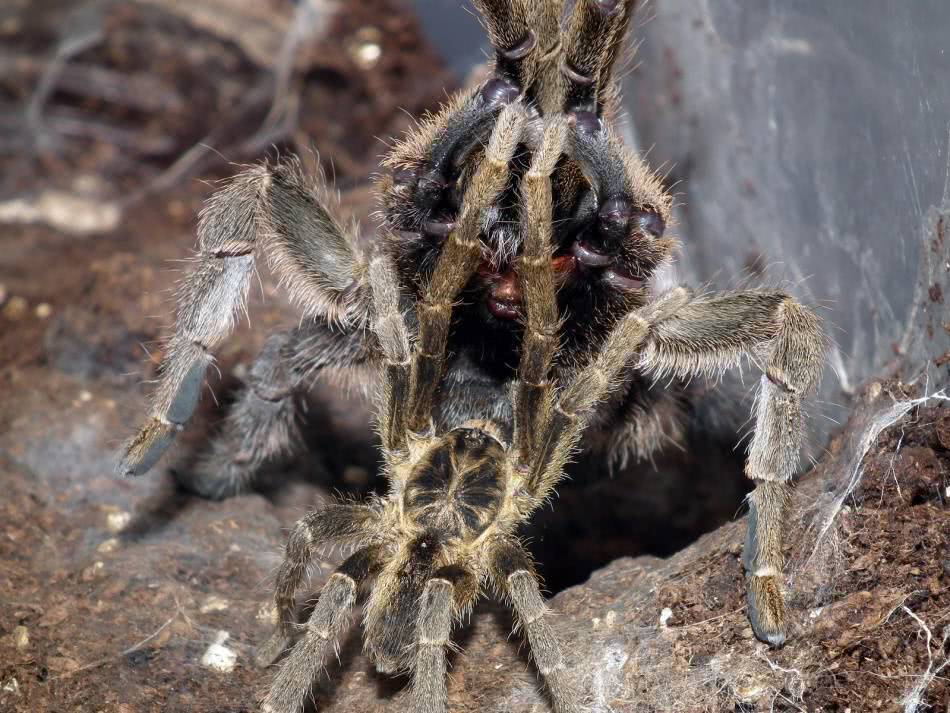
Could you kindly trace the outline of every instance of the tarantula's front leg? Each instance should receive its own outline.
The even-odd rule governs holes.
[[[789,483],[797,468],[803,436],[802,399],[817,384],[823,360],[825,342],[818,317],[781,292],[747,291],[693,301],[654,329],[642,353],[641,367],[658,372],[672,372],[683,376],[701,372],[714,372],[736,364],[744,354],[764,359],[765,369],[755,409],[755,428],[745,471],[758,484],[750,497],[748,535],[743,559],[748,579],[749,616],[756,637],[776,647],[784,643],[787,626],[782,588],[784,558],[782,553],[784,520],[790,494]]]
[[[496,77],[495,82],[526,89],[533,81],[541,51],[548,48],[552,38],[556,38],[555,28],[557,17],[554,10],[560,10],[559,3],[549,2],[529,2],[530,12],[523,0],[472,0],[484,18],[489,37],[496,54],[494,69]],[[541,16],[537,18],[535,11]]]
[[[383,555],[381,548],[368,547],[358,551],[345,560],[329,578],[321,591],[319,599],[306,625],[304,635],[296,644],[283,664],[261,706],[266,713],[296,713],[301,709],[305,695],[309,690],[330,649],[336,646],[338,637],[348,624],[359,586],[382,567]]]
[[[577,713],[583,708],[580,696],[570,681],[558,638],[549,622],[549,612],[541,595],[537,577],[529,555],[516,542],[502,541],[491,555],[491,576],[497,590],[505,594],[514,608],[517,615],[518,624],[528,638],[532,655],[549,691],[557,713]]]
[[[598,116],[602,109],[601,102],[609,85],[612,67],[624,39],[625,30],[633,11],[634,0],[576,0],[568,25],[563,58],[560,70],[565,80],[563,107],[565,113],[586,112]]]
[[[415,432],[424,432],[429,428],[434,394],[441,379],[451,315],[455,301],[481,261],[483,248],[480,235],[484,211],[493,203],[508,181],[510,161],[520,140],[526,119],[523,107],[519,104],[506,106],[500,115],[491,136],[485,156],[466,191],[458,223],[450,233],[439,256],[430,281],[417,307],[419,325],[417,342],[413,354],[408,406],[408,427]]]
[[[385,452],[394,453],[402,452],[407,448],[405,423],[406,419],[405,401],[408,397],[411,371],[409,336],[409,330],[400,309],[400,289],[395,270],[389,258],[380,251],[370,260],[369,273],[375,311],[372,327],[378,338],[385,360],[385,375],[382,386],[382,400],[379,411],[382,440]]]
[[[159,385],[154,395],[149,419],[128,445],[118,468],[123,475],[140,475],[152,467],[193,413],[214,348],[229,334],[236,315],[243,307],[254,264],[254,252],[263,252],[294,298],[304,306],[306,318],[358,322],[365,309],[362,260],[353,241],[320,202],[318,192],[306,182],[296,164],[284,163],[273,166],[259,165],[238,175],[223,189],[214,195],[202,212],[198,230],[198,254],[195,267],[185,278],[179,292],[175,332],[168,343]]]
[[[513,447],[519,468],[527,468],[534,458],[550,405],[550,370],[557,343],[559,320],[552,263],[552,190],[550,176],[562,153],[567,135],[567,126],[563,120],[556,118],[547,121],[542,141],[523,180],[522,191],[525,197],[525,236],[518,262],[517,271],[525,299],[526,320],[521,351],[518,379],[513,393],[514,431]]]

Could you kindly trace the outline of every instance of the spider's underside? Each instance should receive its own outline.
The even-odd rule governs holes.
[[[617,452],[644,457],[681,435],[680,387],[650,387],[656,375],[718,374],[748,356],[763,369],[746,472],[755,481],[745,553],[750,621],[757,636],[775,646],[785,641],[786,621],[782,592],[782,532],[790,480],[797,467],[803,430],[800,404],[819,376],[824,342],[817,318],[783,292],[757,289],[695,297],[680,287],[659,295],[654,276],[670,259],[676,241],[663,236],[672,201],[657,178],[610,131],[617,96],[611,74],[633,11],[634,0],[576,0],[561,31],[561,0],[476,0],[497,54],[492,77],[475,90],[461,94],[393,149],[380,182],[384,230],[366,253],[324,206],[321,190],[308,183],[294,161],[256,166],[241,173],[213,197],[201,216],[197,265],[182,285],[177,318],[149,419],[130,443],[120,467],[125,474],[142,474],[153,465],[194,411],[206,369],[242,305],[257,255],[264,255],[309,318],[299,328],[270,338],[222,434],[214,443],[191,487],[217,497],[248,487],[261,465],[286,455],[299,444],[300,401],[311,377],[325,366],[378,365],[383,387],[379,417],[390,493],[373,503],[333,505],[301,521],[292,535],[278,581],[279,630],[262,658],[271,659],[293,640],[293,596],[315,546],[329,540],[351,541],[360,547],[328,582],[303,635],[284,664],[267,701],[276,713],[295,710],[344,622],[360,585],[373,582],[365,621],[367,649],[382,670],[412,670],[417,711],[444,710],[444,653],[451,619],[470,606],[485,580],[511,597],[557,708],[571,710],[580,704],[563,675],[556,641],[547,626],[530,562],[514,538],[516,528],[549,493],[585,426]]]

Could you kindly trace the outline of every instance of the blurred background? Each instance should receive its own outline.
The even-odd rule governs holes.
[[[206,505],[175,491],[167,470],[183,469],[226,412],[228,400],[266,334],[297,319],[267,275],[251,298],[250,319],[218,354],[220,366],[194,425],[149,477],[121,483],[111,477],[115,450],[142,415],[172,309],[171,290],[193,246],[197,212],[217,180],[268,154],[295,152],[323,165],[341,195],[341,210],[373,234],[371,177],[388,142],[466,81],[487,58],[483,33],[470,5],[452,0],[71,0],[3,0],[0,10],[0,453],[12,534],[1,546],[8,593],[71,582],[95,601],[109,587],[96,568],[110,548],[149,544],[125,556],[124,624],[136,632],[136,578],[163,571],[205,596],[207,570],[234,573],[232,600],[244,597],[251,616],[285,528],[313,500],[333,490],[358,493],[373,487],[376,459],[366,406],[331,382],[315,388],[314,455],[293,467],[305,477],[258,500]],[[819,454],[865,380],[887,374],[945,386],[950,362],[950,317],[939,281],[947,275],[944,216],[950,208],[950,63],[946,1],[825,3],[818,0],[770,2],[654,0],[643,5],[630,33],[638,52],[625,73],[624,137],[664,174],[678,198],[676,233],[685,243],[679,266],[684,279],[721,288],[754,282],[784,285],[821,311],[835,342],[822,384],[811,445]],[[737,514],[745,489],[739,452],[681,454],[676,465],[661,462],[627,470],[609,481],[566,483],[557,506],[535,523],[532,535],[551,591],[583,581],[593,569],[623,555],[668,555]],[[237,542],[206,544],[210,522],[232,521]],[[58,649],[50,675],[67,675],[84,656]],[[221,570],[230,543],[252,553]],[[30,619],[21,606],[9,620]]]

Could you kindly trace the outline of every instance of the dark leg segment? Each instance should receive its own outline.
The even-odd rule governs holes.
[[[576,126],[573,157],[579,164],[597,197],[597,212],[592,229],[585,238],[593,249],[604,253],[615,254],[625,247],[632,257],[637,256],[644,274],[649,274],[661,260],[669,255],[675,243],[661,238],[669,220],[672,201],[658,177],[651,172],[642,159],[625,148],[620,140],[589,114],[575,114]]]
[[[183,487],[202,496],[217,499],[250,489],[262,465],[282,459],[292,454],[299,446],[301,439],[300,427],[303,395],[299,391],[299,375],[293,372],[290,360],[285,357],[288,348],[292,349],[296,333],[284,333],[269,338],[252,366],[250,376],[228,413],[221,432],[211,442],[208,452],[200,455],[193,472],[176,472],[176,478]]]
[[[563,108],[565,113],[581,111],[599,113],[596,103],[601,72],[609,64],[617,35],[626,27],[627,3],[617,0],[577,0],[566,33],[562,71],[567,80]]]
[[[531,28],[523,0],[472,0],[484,18],[490,41],[496,51],[495,74],[503,82],[524,90],[531,84],[536,66],[537,37]]]
[[[206,453],[201,454],[193,470],[176,471],[176,478],[181,486],[204,497],[218,499],[251,489],[264,466],[285,461],[302,447],[301,429],[306,408],[306,391],[311,380],[324,368],[354,366],[366,360],[368,353],[364,332],[351,328],[334,329],[320,322],[309,322],[296,329],[270,337],[253,363],[247,383],[239,392],[222,425],[221,431],[213,439]]]

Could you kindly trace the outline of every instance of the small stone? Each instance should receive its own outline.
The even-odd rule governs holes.
[[[13,633],[13,638],[14,644],[17,650],[22,651],[28,648],[30,641],[27,627],[21,625],[15,627]]]
[[[28,303],[26,299],[20,296],[12,296],[7,302],[3,308],[2,313],[5,318],[13,321],[21,319],[26,313],[28,309]]]
[[[368,69],[375,65],[381,55],[381,49],[379,45],[375,43],[369,42],[361,45],[356,49],[357,60],[361,66]]]
[[[207,668],[226,673],[233,671],[236,664],[237,656],[235,652],[224,645],[230,636],[228,632],[224,631],[218,631],[214,642],[210,645],[201,658],[201,665]]]
[[[617,615],[616,611],[609,610],[606,615],[604,621],[607,628],[612,628],[615,624],[617,619]]]
[[[922,573],[920,569],[916,567],[912,567],[909,571],[909,574],[913,576],[918,576]]]
[[[380,43],[382,39],[381,31],[377,27],[368,26],[359,30],[350,45],[350,54],[357,65],[362,69],[367,70],[376,65],[382,54],[382,48]]]
[[[119,543],[118,539],[114,538],[109,538],[98,545],[96,549],[98,552],[106,554],[115,551],[118,547]]]
[[[20,691],[18,682],[16,678],[11,678],[3,684],[2,691],[5,693],[9,693],[19,697]]]
[[[91,565],[82,570],[81,576],[83,581],[90,581],[96,578],[104,569],[104,562],[100,561],[96,561]]]
[[[216,595],[210,595],[199,608],[200,613],[204,614],[213,612],[224,611],[229,608],[229,601]]]
[[[672,618],[673,614],[672,609],[668,607],[661,610],[659,622],[662,628],[667,628],[668,621]]]
[[[119,533],[128,525],[131,520],[131,513],[124,511],[116,511],[108,513],[107,518],[107,526],[109,530],[115,533]]]
[[[44,302],[39,304],[35,307],[34,312],[37,317],[41,319],[45,319],[51,316],[52,312],[52,308],[49,304]]]
[[[82,390],[79,394],[78,398],[80,402],[89,402],[92,398],[92,393],[87,390]]]
[[[750,677],[745,685],[739,685],[734,688],[734,692],[738,701],[744,704],[753,704],[758,702],[760,698],[769,691],[769,687],[767,683]]]

